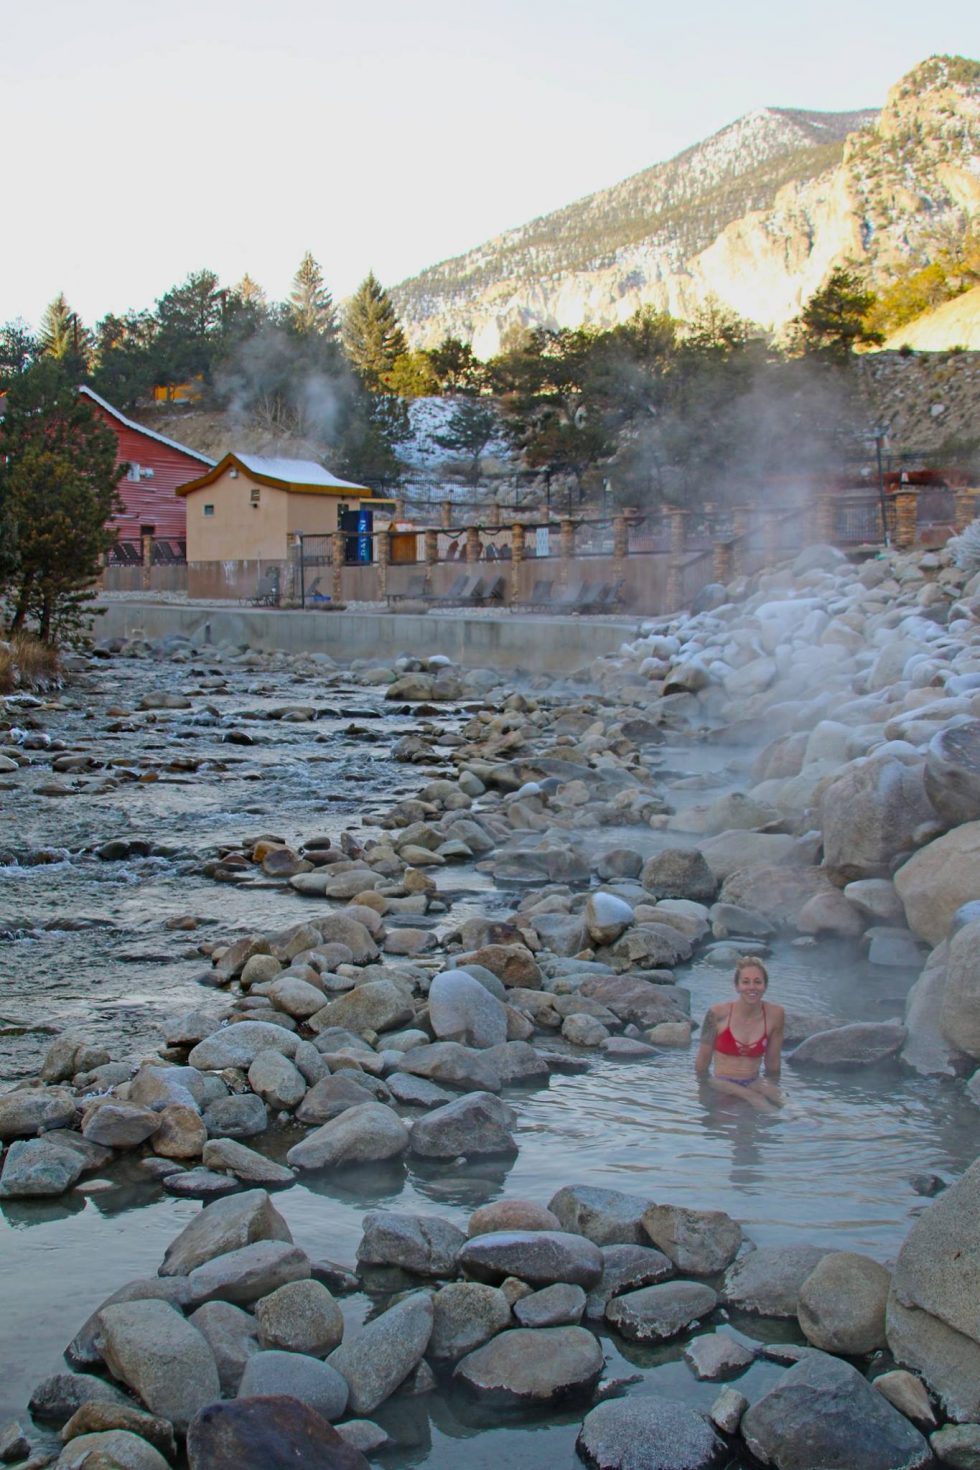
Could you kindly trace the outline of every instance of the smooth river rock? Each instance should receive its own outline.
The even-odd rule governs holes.
[[[828,1251],[814,1246],[763,1246],[750,1252],[732,1265],[725,1274],[721,1289],[721,1298],[724,1303],[758,1315],[780,1317],[796,1317],[799,1305],[799,1290]]]
[[[420,1362],[427,1348],[432,1330],[434,1313],[431,1296],[424,1293],[412,1293],[364,1325],[359,1333],[350,1335],[329,1357],[328,1361],[346,1380],[350,1389],[349,1408],[355,1415],[369,1414],[389,1397]]]
[[[412,1125],[410,1146],[413,1154],[424,1158],[450,1159],[460,1156],[474,1157],[516,1153],[518,1149],[511,1132],[517,1121],[512,1109],[489,1092],[472,1092],[430,1112]]]
[[[268,1350],[259,1352],[249,1357],[245,1365],[237,1396],[243,1399],[287,1394],[313,1409],[329,1421],[339,1418],[346,1409],[349,1395],[346,1380],[332,1367],[318,1358],[299,1351]]]
[[[262,1240],[292,1243],[292,1235],[287,1224],[264,1190],[257,1189],[244,1192],[230,1198],[217,1201],[203,1208],[167,1246],[159,1276],[184,1276],[210,1259]]]
[[[537,1329],[517,1328],[502,1332],[483,1346],[470,1353],[457,1364],[453,1379],[484,1400],[499,1405],[545,1405],[590,1392],[600,1376],[604,1362],[602,1350],[593,1334],[577,1325]]]
[[[687,1405],[658,1395],[608,1400],[586,1414],[576,1445],[580,1457],[595,1470],[709,1470],[724,1463],[726,1452],[723,1442],[703,1416]]]
[[[922,848],[895,872],[893,881],[903,904],[909,927],[932,946],[947,938],[955,913],[963,904],[980,896],[980,820],[956,827]]]
[[[428,995],[430,1023],[437,1040],[454,1041],[464,1046],[480,1049],[501,1044],[507,1040],[507,1013],[503,1004],[482,984],[465,970],[451,969],[436,975],[432,981]]]
[[[891,1280],[888,1270],[869,1257],[851,1252],[832,1252],[823,1258],[800,1287],[798,1315],[800,1325],[808,1341],[824,1351],[850,1356],[866,1356],[885,1344],[885,1312]]]
[[[221,1395],[218,1371],[211,1349],[202,1335],[171,1305],[161,1300],[142,1300],[108,1306],[101,1311],[102,1353],[111,1374],[131,1388],[148,1410],[172,1422],[176,1433],[183,1433],[198,1410]]]
[[[372,1211],[365,1215],[362,1223],[363,1235],[357,1251],[358,1262],[365,1265],[396,1266],[418,1275],[439,1277],[455,1274],[459,1252],[466,1240],[464,1233],[452,1223],[439,1217],[396,1212]]]
[[[711,1314],[718,1302],[718,1296],[712,1289],[700,1283],[681,1281],[670,1281],[616,1296],[607,1304],[605,1319],[625,1337],[637,1342],[666,1342],[694,1323]]]
[[[469,1238],[459,1252],[459,1266],[467,1275],[494,1285],[512,1275],[534,1286],[545,1286],[557,1282],[576,1284],[588,1289],[597,1284],[602,1275],[603,1261],[598,1247],[584,1237],[557,1231],[501,1231]]]
[[[355,1446],[349,1445],[319,1413],[292,1397],[283,1395],[240,1399],[210,1404],[195,1418],[187,1435],[188,1470],[271,1470],[277,1466],[289,1466],[291,1470],[369,1470],[369,1463]]]
[[[408,1148],[410,1139],[409,1130],[394,1111],[382,1103],[366,1102],[348,1109],[313,1132],[290,1149],[286,1155],[288,1164],[302,1170],[315,1170],[346,1165],[378,1161],[400,1156]]]
[[[666,1254],[681,1274],[712,1275],[725,1269],[735,1258],[742,1244],[743,1238],[740,1226],[723,1211],[699,1211],[671,1205],[653,1205],[645,1212],[642,1219],[643,1229],[654,1245]]]

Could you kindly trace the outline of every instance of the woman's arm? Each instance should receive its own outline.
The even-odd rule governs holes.
[[[765,1075],[777,1081],[781,1071],[781,1058],[784,1033],[785,1012],[782,1007],[774,1008],[773,1023],[769,1035],[764,1064]]]
[[[706,1012],[700,1034],[698,1050],[696,1054],[694,1066],[696,1075],[700,1077],[706,1077],[709,1072],[717,1030],[717,1023],[713,1007]]]

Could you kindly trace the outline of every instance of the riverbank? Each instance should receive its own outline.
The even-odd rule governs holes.
[[[336,669],[325,655],[242,652],[228,644],[128,641],[91,667],[104,692],[73,716],[31,705],[9,708],[12,800],[25,802],[17,873],[28,871],[30,812],[56,802],[62,825],[136,801],[104,856],[67,853],[68,868],[127,864],[152,905],[154,862],[196,897],[171,932],[206,985],[189,1014],[164,1016],[155,1049],[77,1028],[48,1049],[37,1078],[3,1098],[5,1219],[14,1226],[17,1320],[41,1336],[48,1311],[75,1328],[126,1275],[149,1278],[183,1223],[205,1244],[166,1290],[168,1326],[220,1363],[208,1306],[238,1304],[238,1355],[249,1393],[267,1391],[282,1346],[322,1368],[316,1383],[351,1400],[327,1415],[384,1462],[446,1465],[479,1425],[499,1454],[537,1464],[546,1431],[550,1455],[609,1465],[632,1434],[653,1453],[669,1426],[692,1464],[744,1464],[749,1451],[786,1464],[839,1406],[847,1448],[821,1441],[822,1464],[864,1442],[877,1465],[928,1463],[930,1420],[975,1421],[976,1341],[958,1303],[970,1299],[969,1241],[975,1228],[975,1070],[974,851],[973,703],[980,680],[971,587],[944,559],[873,562],[858,573],[825,547],[710,612],[651,625],[562,679],[539,672],[519,685],[431,654]],[[729,992],[733,956],[748,948],[773,957],[774,996],[789,1009],[788,1112],[766,1116],[698,1095],[690,1072],[691,1017]],[[159,1300],[105,1325],[129,1344],[74,1360],[92,1393],[103,1365],[181,1433],[211,1370],[164,1402],[152,1387]],[[225,1210],[274,1249],[259,1279],[216,1224]],[[345,1321],[331,1346],[297,1335],[311,1312],[333,1317],[324,1290]],[[367,802],[341,790],[360,760],[380,768]],[[65,1274],[51,1279],[48,1229],[67,1254]],[[398,1346],[379,1398],[374,1359]],[[461,1317],[488,1329],[478,1344],[451,1326]],[[80,1248],[91,1262],[85,1283],[67,1281]],[[48,1190],[9,1191],[34,1168]],[[324,796],[343,795],[340,821],[325,820]],[[190,1438],[191,1465],[222,1461]],[[188,822],[201,806],[213,814],[197,840]],[[210,1303],[196,1271],[222,1276]],[[50,1389],[61,1413],[78,1382]],[[296,1298],[286,1326],[264,1325]],[[238,809],[219,816],[223,783]],[[378,1431],[343,1427],[367,1414]],[[253,1196],[273,1187],[276,1212]]]

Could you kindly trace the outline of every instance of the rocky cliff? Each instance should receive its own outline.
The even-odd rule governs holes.
[[[769,331],[784,327],[837,263],[855,262],[883,281],[902,262],[926,260],[932,241],[961,228],[980,206],[980,63],[939,56],[923,63],[891,89],[882,112],[820,113],[773,109],[758,110],[669,161],[427,270],[392,292],[406,329],[415,345],[431,345],[449,332],[471,341],[478,356],[494,355],[509,330],[522,325],[610,327],[646,305],[684,318],[712,298]]]

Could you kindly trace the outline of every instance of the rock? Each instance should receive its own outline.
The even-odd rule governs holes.
[[[50,1130],[68,1128],[74,1123],[77,1101],[73,1094],[65,1089],[54,1087],[19,1089],[0,1095],[0,1141],[31,1137]]]
[[[590,1392],[602,1371],[603,1355],[598,1343],[591,1333],[577,1325],[535,1330],[519,1328],[502,1332],[483,1346],[466,1355],[456,1366],[453,1379],[486,1402],[503,1405],[545,1405]]]
[[[500,979],[506,987],[523,987],[537,988],[541,979],[541,971],[530,950],[524,944],[491,944],[482,946],[473,952],[457,956],[460,965],[478,964],[483,966]]]
[[[102,1433],[113,1430],[122,1430],[139,1436],[163,1456],[165,1461],[176,1459],[176,1444],[172,1426],[168,1421],[129,1406],[93,1401],[82,1406],[63,1427],[60,1438],[67,1443],[82,1435]]]
[[[713,900],[718,886],[718,881],[699,849],[668,848],[646,861],[641,874],[641,883],[646,890],[659,898],[677,898],[709,903]]]
[[[713,1403],[709,1415],[712,1424],[724,1434],[733,1435],[737,1433],[742,1417],[750,1401],[743,1395],[730,1387],[722,1390]]]
[[[380,1103],[366,1102],[349,1109],[317,1129],[289,1150],[286,1157],[289,1165],[302,1170],[313,1170],[382,1160],[400,1156],[408,1148],[410,1139],[409,1131],[391,1108]]]
[[[842,1470],[917,1470],[931,1463],[931,1450],[922,1435],[882,1398],[850,1364],[823,1354],[814,1354],[791,1367],[773,1387],[745,1412],[740,1428],[747,1447],[757,1458],[782,1470],[807,1470],[816,1466]]]
[[[268,1126],[268,1113],[265,1105],[258,1096],[249,1093],[218,1098],[206,1107],[203,1114],[203,1121],[209,1137],[230,1138],[253,1137],[265,1131]]]
[[[683,1022],[689,1018],[683,1004],[688,994],[669,984],[662,985],[626,974],[603,976],[591,976],[582,983],[579,993],[608,1007],[620,1021],[642,1027],[651,1027],[667,1022]]]
[[[292,1171],[244,1145],[227,1138],[209,1140],[204,1146],[202,1160],[207,1168],[228,1173],[243,1183],[269,1188],[288,1186],[296,1182]]]
[[[349,1407],[354,1414],[368,1414],[385,1401],[417,1366],[425,1353],[432,1331],[434,1312],[431,1297],[423,1293],[412,1293],[364,1325],[360,1333],[345,1340],[330,1356],[328,1361],[346,1380],[350,1388]]]
[[[602,1275],[603,1263],[598,1247],[583,1237],[559,1231],[513,1231],[496,1232],[470,1238],[460,1250],[459,1267],[467,1274],[481,1281],[497,1284],[509,1276],[515,1276],[535,1287],[561,1282],[580,1285],[588,1289],[597,1284]]]
[[[160,1157],[179,1160],[199,1158],[207,1141],[206,1127],[200,1114],[196,1107],[175,1103],[164,1107],[159,1113],[160,1126],[153,1136],[153,1151]]]
[[[916,831],[935,820],[935,813],[925,789],[924,766],[883,754],[856,759],[844,768],[840,775],[824,787],[819,810],[826,866],[844,871],[850,879],[887,875],[891,858],[916,846]]]
[[[171,1171],[162,1177],[162,1186],[167,1193],[184,1198],[190,1198],[209,1202],[221,1197],[238,1192],[240,1186],[234,1178],[226,1174],[214,1172],[201,1167],[184,1170]]]
[[[189,1429],[187,1443],[189,1470],[269,1470],[288,1465],[291,1470],[369,1470],[368,1461],[329,1424],[324,1417],[291,1395],[274,1395],[211,1404],[198,1415]]]
[[[131,1389],[151,1413],[169,1420],[177,1433],[183,1433],[199,1409],[220,1395],[220,1386],[215,1359],[206,1340],[172,1305],[160,1300],[144,1300],[107,1306],[100,1313],[103,1358],[111,1373]]]
[[[80,1434],[74,1438],[53,1463],[53,1470],[75,1470],[75,1467],[84,1466],[94,1470],[104,1466],[106,1470],[168,1470],[168,1461],[159,1451],[138,1434],[119,1429],[112,1429],[104,1431]]]
[[[700,851],[716,879],[721,882],[734,872],[759,866],[771,867],[799,861],[795,840],[791,835],[782,833],[756,833],[736,830],[702,840]],[[750,932],[742,928],[741,932]]]
[[[499,1045],[507,1041],[507,1016],[505,1008],[478,980],[464,970],[452,969],[441,973],[433,979],[428,995],[430,1023],[437,1040],[457,1042],[466,1047],[482,1048]]]
[[[438,1107],[453,1100],[453,1094],[421,1077],[416,1077],[397,1072],[389,1075],[388,1084],[392,1100],[407,1106],[426,1108]]]
[[[930,1445],[940,1464],[952,1466],[954,1470],[980,1470],[980,1425],[974,1424],[948,1425],[930,1436]]]
[[[948,1043],[958,1051],[974,1059],[980,1060],[980,948],[980,921],[976,920],[965,925],[954,933],[950,941],[946,980],[942,995],[940,1022],[942,1033]]]
[[[455,1274],[458,1254],[467,1237],[455,1225],[438,1217],[389,1212],[369,1212],[363,1219],[363,1236],[358,1248],[357,1259],[361,1264],[399,1267],[414,1274],[439,1277]]]
[[[611,893],[600,892],[588,895],[585,910],[585,921],[589,936],[596,945],[607,945],[614,943],[635,920],[631,904]]]
[[[815,1033],[805,1039],[792,1053],[789,1059],[794,1067],[861,1068],[879,1064],[897,1055],[908,1037],[905,1027],[897,1022],[857,1022]]]
[[[871,1258],[851,1252],[832,1252],[824,1257],[800,1287],[798,1315],[800,1325],[808,1341],[824,1351],[849,1356],[866,1356],[885,1344],[885,1311],[891,1280],[889,1272]]]
[[[721,902],[745,908],[757,913],[777,928],[797,928],[801,911],[811,899],[820,894],[834,894],[838,892],[823,870],[789,864],[779,867],[744,867],[731,872],[724,882],[720,894]]]
[[[980,820],[963,824],[926,845],[896,871],[893,880],[904,907],[909,927],[932,946],[946,938],[957,909],[980,893]]]
[[[296,1119],[303,1124],[321,1124],[339,1116],[350,1109],[377,1098],[378,1081],[357,1070],[346,1069],[335,1074],[324,1077],[311,1088],[297,1110]],[[387,1089],[381,1084],[382,1097],[390,1096]]]
[[[38,1421],[60,1426],[67,1422],[84,1404],[95,1401],[125,1406],[131,1402],[115,1385],[102,1378],[89,1374],[59,1372],[45,1379],[35,1387],[31,1394],[29,1404],[30,1411]]]
[[[724,1444],[703,1416],[685,1404],[657,1395],[607,1400],[586,1414],[576,1444],[579,1456],[595,1470],[708,1470],[723,1463],[725,1454]]]
[[[514,1039],[500,1046],[486,1049],[483,1055],[495,1070],[502,1087],[517,1082],[529,1083],[546,1080],[552,1069],[548,1060],[524,1040]]]
[[[835,890],[818,893],[804,904],[798,916],[797,926],[802,934],[827,935],[856,938],[863,932],[865,925],[861,915],[852,907],[843,894]]]
[[[576,1185],[563,1187],[550,1200],[548,1207],[561,1223],[561,1229],[583,1235],[599,1246],[614,1244],[647,1245],[648,1237],[643,1227],[643,1217],[650,1204],[648,1200],[621,1192],[592,1186]]]
[[[111,1098],[95,1100],[84,1113],[81,1122],[81,1133],[89,1141],[109,1147],[122,1149],[135,1147],[153,1135],[161,1125],[160,1115],[152,1110]]]
[[[843,890],[843,896],[853,907],[870,919],[885,924],[900,924],[904,922],[904,909],[892,882],[883,878],[867,878],[848,883]]]
[[[261,1050],[274,1049],[289,1057],[295,1055],[298,1039],[293,1033],[282,1026],[267,1021],[245,1020],[223,1027],[207,1036],[189,1051],[188,1064],[201,1071],[219,1071],[232,1067],[246,1072]]]
[[[556,1283],[520,1299],[513,1307],[514,1316],[522,1327],[539,1328],[576,1324],[581,1321],[586,1305],[586,1294],[581,1287],[560,1283]]]
[[[466,1235],[471,1237],[503,1230],[562,1230],[562,1223],[551,1210],[534,1202],[520,1199],[501,1199],[481,1206],[471,1214],[467,1226]]]
[[[905,1370],[897,1369],[880,1375],[872,1380],[873,1387],[907,1418],[920,1425],[935,1426],[936,1420],[926,1388],[920,1379]]]
[[[481,1051],[452,1042],[443,1041],[413,1048],[399,1063],[399,1070],[469,1091],[499,1092],[501,1087],[500,1075],[492,1060]]]
[[[249,1086],[269,1106],[276,1110],[292,1110],[301,1103],[307,1092],[307,1085],[304,1078],[292,1061],[279,1052],[268,1049],[258,1053],[248,1071]]]
[[[311,1028],[317,1032],[329,1026],[345,1027],[359,1035],[369,1031],[382,1032],[413,1022],[414,1009],[403,988],[390,981],[367,981],[327,1004],[310,1019]]]
[[[304,1021],[324,1007],[324,992],[316,986],[298,978],[285,975],[270,983],[265,993],[277,1009],[299,1021]]]
[[[40,1069],[40,1078],[45,1084],[71,1080],[77,1073],[91,1070],[110,1061],[109,1053],[92,1043],[84,1034],[76,1030],[67,1030],[59,1035],[46,1050]]]
[[[419,1157],[449,1159],[462,1155],[477,1156],[517,1153],[517,1147],[511,1133],[516,1121],[513,1111],[490,1093],[474,1092],[433,1110],[412,1125],[410,1150]]]
[[[348,1400],[348,1386],[341,1374],[328,1364],[300,1351],[259,1351],[247,1359],[237,1396],[241,1399],[262,1398],[288,1394],[330,1421],[340,1417],[345,1411]]]
[[[894,1272],[886,1325],[888,1344],[897,1362],[920,1373],[945,1405],[951,1419],[980,1418],[980,1160],[938,1197],[913,1225],[900,1250]]]
[[[939,731],[930,742],[927,748],[925,770],[925,788],[933,806],[946,825],[955,826],[980,819],[980,721],[972,720],[956,726],[949,726]]]
[[[661,1282],[674,1274],[673,1264],[662,1252],[646,1246],[613,1244],[600,1247],[603,1264],[603,1273],[598,1284],[589,1291],[586,1304],[586,1315],[593,1319],[603,1319],[608,1302],[618,1294]]]
[[[427,1351],[429,1357],[438,1361],[454,1362],[511,1325],[511,1306],[503,1292],[494,1286],[472,1282],[450,1282],[432,1296],[434,1314],[432,1332]]]
[[[337,1432],[346,1444],[356,1449],[366,1456],[373,1454],[391,1444],[390,1438],[380,1426],[369,1420],[348,1420],[337,1427]]]
[[[718,1295],[710,1288],[701,1284],[683,1281],[674,1281],[642,1288],[614,1298],[606,1306],[605,1319],[625,1337],[638,1342],[665,1342],[676,1336],[686,1328],[710,1314],[717,1307]]]
[[[573,1013],[564,1019],[561,1030],[562,1036],[573,1045],[585,1047],[596,1047],[609,1038],[609,1030],[600,1021],[589,1015]]]
[[[642,1220],[643,1230],[653,1243],[666,1254],[680,1273],[698,1275],[712,1275],[725,1269],[735,1259],[743,1240],[741,1227],[724,1212],[691,1210],[672,1205],[653,1205],[645,1211]]]
[[[259,1350],[256,1319],[251,1314],[228,1302],[212,1301],[198,1308],[188,1319],[207,1341],[212,1351],[218,1371],[222,1397],[236,1396],[247,1360]]]
[[[828,1252],[817,1246],[786,1246],[760,1247],[737,1260],[726,1272],[721,1289],[721,1301],[744,1311],[764,1316],[781,1317],[797,1317],[800,1288]]]
[[[259,1344],[264,1349],[274,1349],[323,1358],[340,1343],[344,1331],[343,1317],[333,1297],[326,1287],[314,1280],[301,1280],[288,1283],[258,1301],[255,1306]]]
[[[754,1359],[755,1354],[724,1331],[694,1337],[684,1350],[683,1357],[698,1379],[717,1380],[742,1372]]]
[[[182,1277],[167,1278],[153,1277],[129,1282],[105,1299],[85,1321],[65,1350],[65,1358],[74,1367],[82,1369],[104,1366],[99,1346],[101,1331],[99,1313],[104,1307],[121,1302],[148,1299],[157,1299],[167,1301],[182,1309],[190,1299],[186,1279]]]
[[[264,1190],[255,1189],[211,1204],[194,1217],[167,1247],[159,1273],[162,1277],[187,1275],[198,1266],[213,1258],[258,1241],[266,1240],[292,1243],[292,1236],[288,1226]]]
[[[56,1197],[72,1187],[83,1172],[85,1165],[84,1157],[74,1150],[52,1142],[43,1137],[39,1138],[14,1141],[7,1150],[0,1179],[0,1199]]]
[[[214,1300],[221,1300],[243,1305],[253,1302],[291,1281],[307,1279],[310,1275],[310,1262],[305,1253],[296,1246],[273,1240],[264,1240],[218,1256],[195,1268],[187,1277],[191,1304],[198,1305]]]

